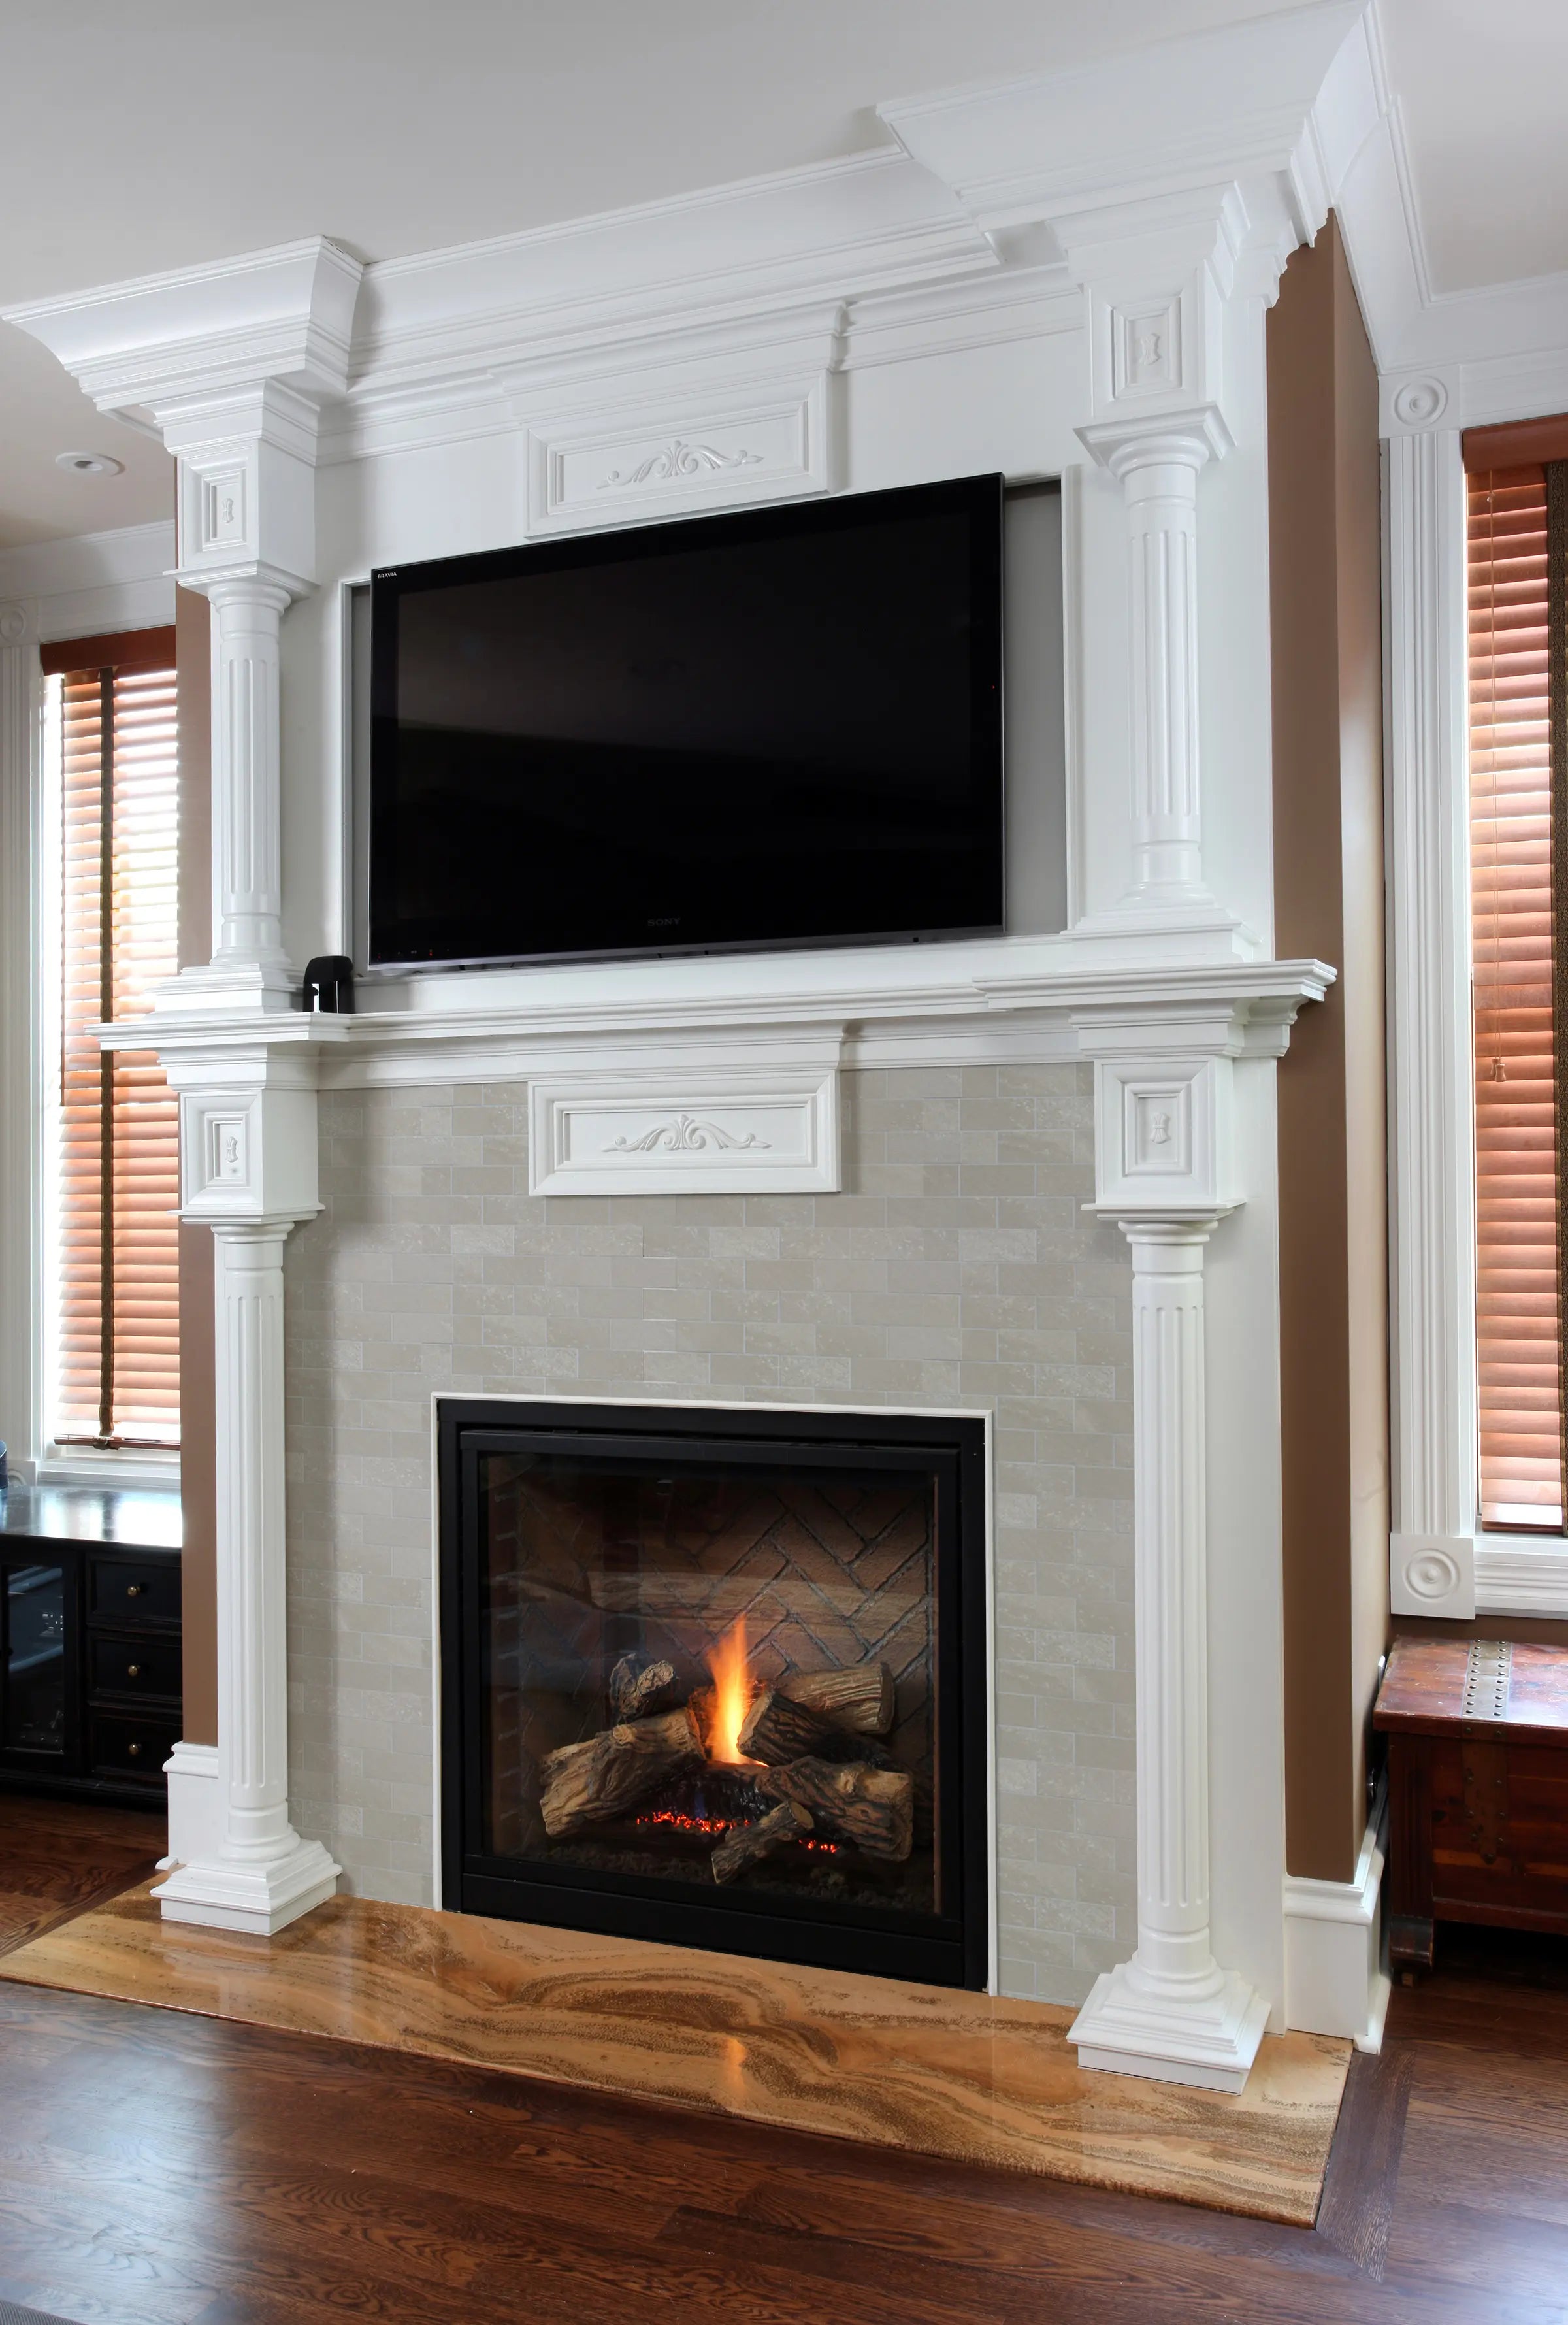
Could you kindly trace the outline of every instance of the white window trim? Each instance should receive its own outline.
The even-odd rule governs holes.
[[[1393,1529],[1389,1546],[1392,1612],[1462,1619],[1494,1614],[1568,1618],[1568,1534],[1489,1531],[1478,1523],[1472,1040],[1471,1036],[1465,495],[1460,427],[1468,366],[1414,394],[1407,381],[1385,406],[1386,679]],[[1568,399],[1562,378],[1523,386],[1517,410],[1476,412],[1476,424],[1563,409]]]
[[[11,1472],[22,1482],[166,1485],[179,1482],[178,1454],[95,1453],[54,1446],[46,1437],[51,1355],[47,1344],[45,1116],[43,1078],[48,1053],[38,963],[46,911],[41,862],[44,824],[41,645],[60,639],[171,626],[174,621],[174,526],[170,521],[0,552],[0,940],[5,974],[0,978],[0,1061],[5,1091],[25,1093],[24,1104],[0,1106],[0,1437],[8,1439]]]
[[[0,604],[0,1084],[6,1097],[0,1107],[0,1437],[7,1440],[10,1475],[24,1482],[32,1479],[38,1446],[42,1378],[42,1249],[40,1114],[42,1090],[38,980],[34,974],[40,887],[37,840],[41,824],[40,664],[36,607],[14,601]]]

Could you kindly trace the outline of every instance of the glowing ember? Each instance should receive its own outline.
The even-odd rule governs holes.
[[[732,1829],[731,1821],[724,1819],[689,1816],[675,1811],[663,1809],[654,1811],[638,1817],[635,1820],[639,1826],[659,1826],[673,1828],[681,1831],[721,1839]]]
[[[743,1829],[752,1820],[747,1819],[732,1820],[687,1815],[669,1809],[659,1809],[641,1813],[633,1820],[638,1828],[659,1827],[719,1840],[733,1829]],[[841,1844],[812,1838],[796,1839],[795,1846],[815,1852],[835,1854],[841,1853]]]
[[[706,1657],[715,1682],[715,1712],[709,1755],[716,1764],[746,1765],[738,1737],[753,1691],[748,1670],[745,1617],[742,1614]]]

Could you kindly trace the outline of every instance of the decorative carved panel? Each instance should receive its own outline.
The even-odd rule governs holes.
[[[840,1185],[837,1070],[776,1081],[757,1074],[718,1084],[591,1080],[530,1084],[530,1188],[534,1194],[771,1192],[835,1192]]]
[[[640,519],[826,492],[832,484],[826,375],[780,382],[752,383],[721,403],[706,398],[701,406],[645,408],[534,422],[527,437],[527,507],[530,535],[634,523]]]

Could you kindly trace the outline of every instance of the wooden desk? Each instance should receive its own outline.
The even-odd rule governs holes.
[[[1394,1644],[1374,1714],[1374,1726],[1388,1736],[1389,1824],[1388,1908],[1390,1958],[1395,1964],[1432,1965],[1434,1921],[1443,1919],[1568,1933],[1568,1650],[1554,1647],[1403,1638]]]

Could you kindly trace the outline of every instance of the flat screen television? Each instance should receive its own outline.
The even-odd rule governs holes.
[[[375,571],[372,583],[372,709],[367,964],[372,969],[909,939],[998,931],[1003,924],[1002,479],[992,476],[669,523]]]

